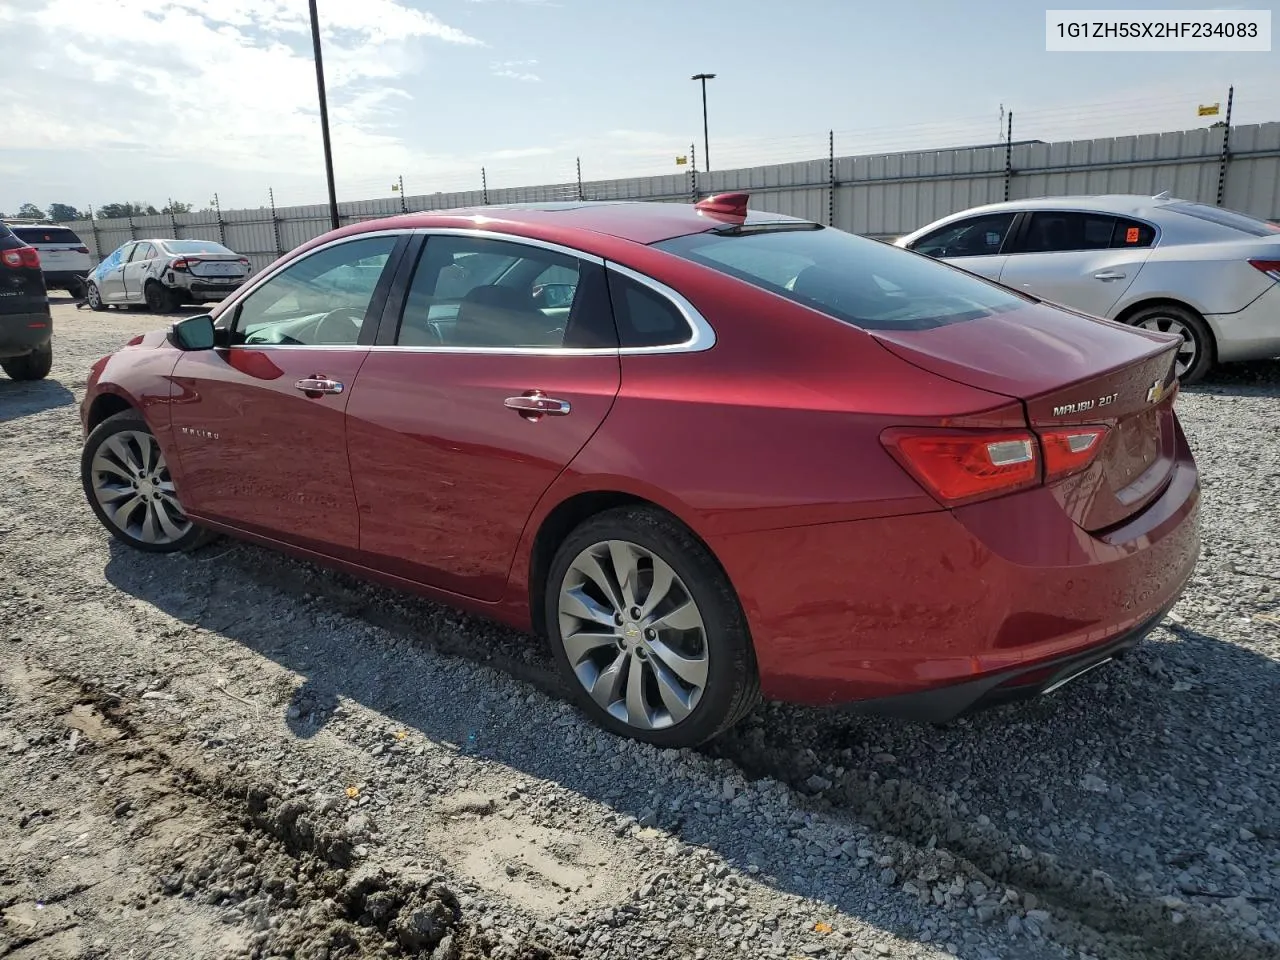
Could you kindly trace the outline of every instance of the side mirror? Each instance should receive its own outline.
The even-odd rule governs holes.
[[[208,350],[215,346],[216,336],[213,318],[208,314],[201,314],[178,321],[172,325],[169,338],[176,347],[185,351]]]

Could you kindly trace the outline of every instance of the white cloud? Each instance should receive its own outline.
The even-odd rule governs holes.
[[[135,183],[159,182],[161,189],[179,194],[188,188],[185,167],[222,168],[264,184],[297,176],[298,157],[314,157],[318,148],[316,91],[307,5],[289,0],[226,0],[199,6],[184,0],[120,0],[87,4],[81,0],[26,0],[23,5],[0,8],[0,60],[12,76],[22,76],[23,97],[0,97],[0,130],[22,132],[0,142],[0,163],[25,168],[0,188],[0,207],[15,206],[23,199],[9,195],[11,190],[38,188],[47,196],[81,204],[104,202],[127,187],[100,186],[92,182],[103,168],[147,170]],[[347,170],[404,168],[411,155],[389,124],[410,97],[402,80],[416,70],[431,43],[483,48],[481,40],[399,0],[325,0],[319,6],[336,167]]]
[[[525,82],[540,82],[541,78],[538,74],[531,72],[526,68],[537,65],[538,61],[534,59],[495,62],[491,64],[491,71],[494,76]]]

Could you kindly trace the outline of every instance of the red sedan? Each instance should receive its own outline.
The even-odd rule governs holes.
[[[802,220],[748,211],[743,194],[696,203],[559,203],[409,215],[344,227],[291,252],[207,314],[141,337],[93,366],[83,406],[83,481],[90,506],[114,536],[142,550],[173,552],[223,532],[418,592],[544,635],[585,711],[608,729],[662,745],[695,745],[729,728],[763,696],[810,704],[840,704],[937,722],[1000,700],[1042,694],[1127,650],[1158,622],[1183,589],[1199,553],[1198,474],[1174,410],[1176,338],[1071,313],[904,250]]]

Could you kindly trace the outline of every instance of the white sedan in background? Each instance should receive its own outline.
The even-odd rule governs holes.
[[[1163,194],[1155,197],[1122,195],[1031,199],[986,205],[948,216],[897,239],[894,243],[1079,312],[1145,328],[1181,334],[1185,342],[1177,357],[1177,374],[1185,384],[1201,379],[1215,363],[1280,357],[1280,226],[1220,207],[1180,200]]]
[[[218,243],[204,240],[155,238],[131,241],[118,248],[88,274],[86,286],[86,298],[92,310],[102,310],[111,305],[145,304],[152,312],[162,313],[171,311],[186,303],[202,303],[219,301],[241,286],[250,274],[250,260]]]

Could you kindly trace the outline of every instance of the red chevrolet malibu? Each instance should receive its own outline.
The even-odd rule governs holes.
[[[142,551],[181,551],[223,532],[412,590],[544,635],[584,711],[610,730],[664,746],[698,744],[729,728],[764,697],[810,704],[842,704],[936,722],[993,702],[1045,693],[1127,650],[1158,622],[1183,589],[1199,553],[1197,471],[1174,410],[1176,338],[1072,313],[909,252],[806,221],[748,211],[743,194],[689,204],[577,202],[415,214],[353,225],[318,238],[279,260],[214,309],[139,338],[93,366],[83,406],[83,482],[90,506],[112,534]]]

